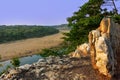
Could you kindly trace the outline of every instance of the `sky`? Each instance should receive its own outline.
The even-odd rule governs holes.
[[[73,14],[73,12],[77,11],[79,8],[81,6],[86,2],[89,0],[0,0],[0,25],[55,25],[67,23],[66,18],[72,16]],[[119,3],[116,4],[119,5],[120,1]]]
[[[73,12],[77,11],[79,8],[81,6],[87,1],[89,0],[0,0],[0,25],[51,25],[62,24],[67,23],[66,18],[72,16],[73,14]]]

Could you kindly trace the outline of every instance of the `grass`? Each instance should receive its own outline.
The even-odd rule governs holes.
[[[5,60],[14,58],[15,57],[19,57],[26,56],[30,55],[35,54],[42,51],[42,49],[49,48],[57,46],[63,42],[63,40],[61,39],[63,36],[61,32],[58,33],[53,35],[47,36],[40,38],[34,38],[23,40],[18,41],[9,43],[0,44],[0,54],[2,57],[1,61],[2,60]],[[64,32],[63,30],[62,32]]]

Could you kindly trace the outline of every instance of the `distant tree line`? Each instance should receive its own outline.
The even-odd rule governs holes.
[[[51,26],[55,28],[56,28],[60,30],[70,30],[71,28],[67,25],[69,24],[60,24],[62,25],[57,25]]]
[[[21,25],[17,26],[18,25],[14,26],[6,26],[2,25],[4,26],[0,26],[0,43],[5,43],[5,42],[18,40],[30,38],[41,37],[48,35],[54,34],[59,32],[60,31],[52,27],[44,26],[27,26],[23,25],[19,26]]]

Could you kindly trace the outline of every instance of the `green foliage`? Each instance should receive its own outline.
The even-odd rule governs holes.
[[[109,13],[105,7],[104,9],[100,7],[104,4],[105,4],[104,1],[105,0],[90,0],[81,7],[79,9],[77,12],[74,12],[73,16],[68,18],[67,17],[68,25],[69,26],[71,27],[71,31],[68,33],[64,33],[65,37],[62,38],[70,45],[68,46],[73,46],[68,48],[70,49],[68,50],[72,50],[71,51],[75,49],[72,47],[76,47],[76,46],[86,42],[88,42],[88,35],[90,31],[95,29],[99,27],[100,21],[101,21],[103,17],[109,16],[113,16],[115,22],[120,23],[120,15],[114,15],[114,11],[109,11]]]
[[[47,27],[43,26],[45,27],[42,26],[26,26],[20,25],[22,26],[0,26],[0,43],[11,41],[19,40],[24,39],[38,37],[42,37],[48,35],[54,34],[59,32],[57,29],[50,27],[45,26]]]
[[[13,58],[11,62],[13,66],[18,67],[20,65],[20,61],[19,58]]]
[[[120,15],[113,15],[115,14],[114,11],[115,10],[109,11],[107,11],[107,8],[101,8],[102,5],[105,4],[105,0],[90,0],[81,7],[79,9],[76,13],[75,11],[73,15],[74,16],[67,18],[67,20],[69,24],[67,25],[71,27],[71,31],[68,33],[64,33],[65,37],[63,37],[65,40],[66,41],[69,43],[70,43],[71,47],[73,45],[75,46],[76,44],[76,46],[81,44],[82,43],[87,42],[88,35],[90,31],[97,28],[98,27],[99,27],[100,22],[103,17],[109,16],[113,16],[113,18],[116,23],[120,23]]]
[[[95,29],[100,26],[99,25],[99,24],[101,20],[103,17],[103,15],[101,13],[102,9],[101,8],[102,3],[103,5],[103,0],[90,0],[81,7],[80,8],[77,12],[74,12],[74,15],[71,17],[70,17],[67,19],[69,23],[68,25],[71,27],[71,31],[69,33],[65,33],[63,34],[67,37],[63,37],[65,40],[66,41],[70,43],[71,45],[72,47],[72,45],[76,46],[82,43],[87,42],[87,39],[89,31],[93,30],[91,29]]]
[[[59,50],[47,49],[43,49],[42,53],[40,55],[43,57],[47,57],[51,55],[54,56],[58,56],[62,55],[62,52],[57,51]]]
[[[63,43],[60,45],[56,47],[48,49],[43,49],[42,52],[38,53],[43,57],[47,57],[52,55],[53,56],[61,56],[66,55],[75,50],[76,47],[75,46],[71,46],[68,44],[64,42],[65,43]]]
[[[114,15],[113,18],[115,22],[120,24],[120,14],[118,15]]]

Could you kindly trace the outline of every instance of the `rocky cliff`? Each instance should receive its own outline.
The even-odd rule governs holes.
[[[89,34],[89,39],[90,51],[92,63],[94,69],[98,70],[100,74],[104,75],[108,79],[113,80],[111,79],[120,80],[120,77],[117,76],[120,75],[120,24],[119,26],[116,22],[115,24],[114,21],[110,18],[103,18],[103,19],[100,24],[100,25],[97,30],[92,30]]]
[[[91,56],[92,64],[95,70],[96,68],[100,73],[101,74],[102,74],[108,77],[109,78],[115,74],[114,72],[115,70],[115,62],[116,64],[115,58],[115,54],[114,56],[112,45],[110,36],[112,32],[110,31],[111,29],[112,26],[113,28],[113,24],[110,18],[103,18],[103,19],[100,24],[100,27],[98,29],[94,30],[93,30],[89,33],[89,37],[90,51]],[[114,27],[116,27],[115,24]]]

